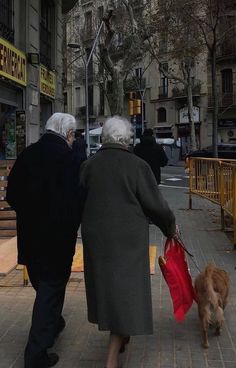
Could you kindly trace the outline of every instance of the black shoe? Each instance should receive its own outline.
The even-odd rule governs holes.
[[[58,354],[54,353],[50,353],[44,352],[38,356],[33,358],[33,359],[28,356],[27,357],[25,353],[25,363],[24,368],[46,368],[55,366],[59,360],[59,358]]]
[[[54,353],[48,353],[47,356],[48,361],[47,363],[47,367],[51,367],[56,365],[59,360],[59,358],[58,354]]]

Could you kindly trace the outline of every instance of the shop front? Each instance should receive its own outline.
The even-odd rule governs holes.
[[[11,159],[15,159],[26,146],[26,135],[25,100],[25,88],[27,83],[26,68],[26,58],[25,54],[16,48],[10,43],[1,38],[0,39],[0,78],[1,76],[0,85],[0,160]]]
[[[48,119],[52,114],[54,111],[54,105],[56,89],[56,76],[54,72],[48,69],[43,65],[41,63],[40,68],[40,135],[42,135],[44,131],[45,127],[45,125]]]

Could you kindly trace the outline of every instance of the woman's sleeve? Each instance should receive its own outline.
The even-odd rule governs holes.
[[[167,202],[164,199],[159,189],[154,176],[150,168],[145,162],[140,162],[137,175],[137,195],[146,216],[151,219],[152,222],[159,227],[165,236],[170,238],[174,236],[176,231],[175,218],[174,214],[170,209]]]

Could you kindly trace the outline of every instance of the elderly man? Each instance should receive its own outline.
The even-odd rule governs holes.
[[[27,266],[30,281],[36,292],[36,297],[33,308],[32,323],[25,352],[25,368],[44,368],[54,366],[60,357],[54,353],[48,353],[47,349],[53,345],[55,339],[65,326],[65,321],[61,314],[63,306],[66,285],[70,275],[80,218],[80,203],[78,187],[79,158],[76,162],[71,148],[74,138],[75,126],[75,119],[72,115],[61,113],[54,113],[46,123],[46,132],[37,142],[27,147],[17,159],[9,175],[7,193],[7,200],[16,212],[17,218],[18,252],[18,262]]]
[[[84,249],[85,277],[89,321],[98,325],[99,330],[105,330],[110,331],[110,340],[105,368],[118,368],[118,354],[124,350],[124,344],[128,342],[130,335],[137,335],[152,334],[153,330],[149,258],[149,229],[147,216],[161,229],[165,236],[172,237],[175,233],[175,217],[160,192],[150,166],[143,160],[131,153],[128,148],[132,132],[130,123],[125,119],[115,115],[104,123],[102,133],[102,148],[92,157],[83,163],[81,167],[81,185],[85,190],[87,195],[81,224]]]

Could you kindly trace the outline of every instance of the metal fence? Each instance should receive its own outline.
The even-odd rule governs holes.
[[[225,213],[232,217],[234,232],[234,243],[236,246],[236,160],[230,160],[202,158],[197,158],[195,157],[190,159],[190,164],[189,173],[190,177],[189,186],[189,208],[192,209],[192,194],[198,195],[219,205],[221,210],[221,226],[224,230],[225,218],[224,220]]]

